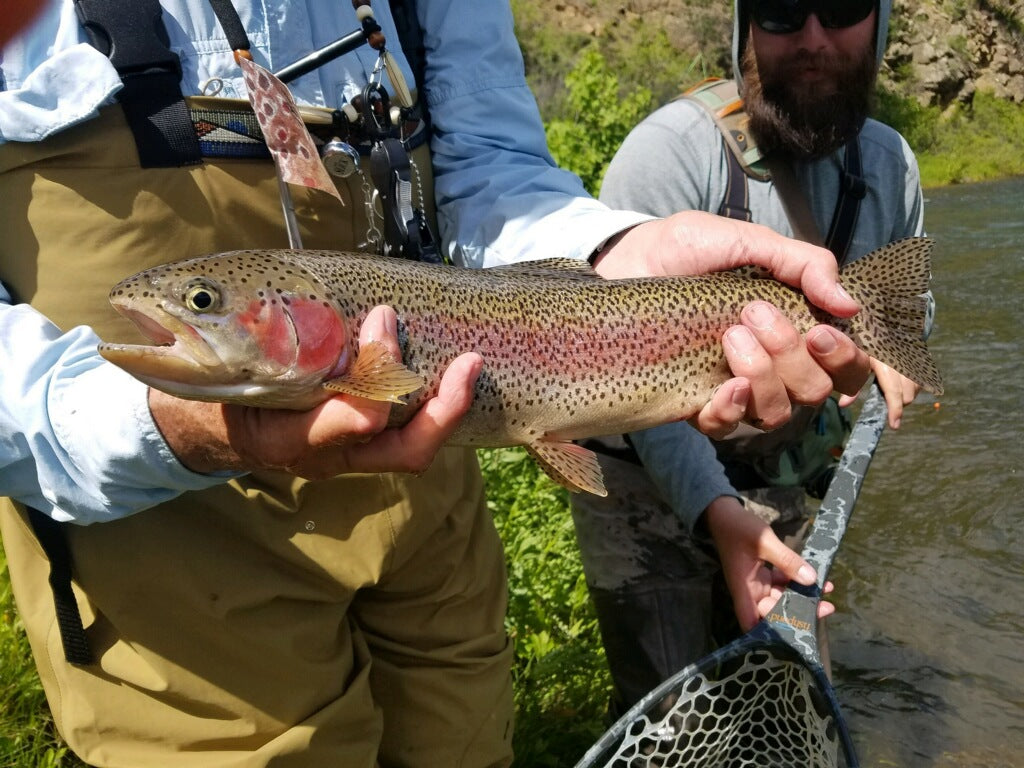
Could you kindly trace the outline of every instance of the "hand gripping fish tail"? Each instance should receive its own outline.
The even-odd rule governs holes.
[[[448,442],[478,448],[523,445],[554,480],[572,490],[606,494],[596,456],[572,441],[648,428],[695,415],[730,374],[721,345],[722,333],[737,322],[742,308],[755,299],[771,302],[803,333],[823,321],[847,333],[868,353],[938,394],[943,386],[923,340],[931,241],[922,238],[899,241],[850,264],[840,279],[864,309],[847,321],[820,313],[799,292],[776,281],[727,272],[701,276],[604,280],[580,260],[550,259],[482,270],[450,267],[356,253],[294,250],[235,251],[152,268],[120,282],[111,292],[112,305],[150,339],[150,344],[101,344],[100,354],[151,386],[183,398],[303,410],[340,394],[391,402],[390,425],[402,426],[438,389],[443,372],[462,352],[478,352],[484,360],[471,407]],[[360,327],[373,307],[388,304],[397,314],[401,361],[380,344],[358,345]]]

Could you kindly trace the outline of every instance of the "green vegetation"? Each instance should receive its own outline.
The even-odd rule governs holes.
[[[924,187],[991,180],[1007,176],[1024,175],[1024,106],[1000,100],[985,92],[976,93],[970,105],[959,105],[943,114],[938,107],[922,107],[911,99],[903,99],[882,91],[879,95],[878,118],[896,128],[902,133],[917,155]]]
[[[610,679],[599,637],[596,620],[586,588],[565,490],[553,484],[521,448],[480,451],[481,462],[489,492],[488,501],[504,543],[509,574],[509,608],[507,624],[516,649],[513,673],[517,711],[514,744],[518,765],[540,768],[573,765],[605,728],[604,716],[609,699]]]
[[[51,716],[32,660],[28,642],[21,622],[16,612],[7,573],[6,558],[0,545],[0,768],[75,768],[83,764],[71,755],[55,733]]]
[[[619,78],[610,71],[602,55],[593,47],[582,54],[578,63],[566,77],[567,105],[570,110],[570,118],[552,120],[546,127],[549,147],[556,161],[577,174],[589,190],[598,190],[608,163],[632,126],[652,110],[653,100],[651,92],[645,88],[634,89],[619,99]]]

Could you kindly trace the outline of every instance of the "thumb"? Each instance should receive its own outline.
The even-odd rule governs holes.
[[[762,559],[771,564],[775,569],[783,574],[790,580],[805,586],[809,586],[815,583],[817,575],[812,566],[798,554],[787,546],[774,534],[774,533],[770,536],[766,536],[763,544]]]

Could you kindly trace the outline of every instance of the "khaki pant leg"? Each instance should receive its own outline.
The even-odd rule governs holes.
[[[508,765],[511,761],[513,702],[510,669],[513,649],[503,626],[508,601],[505,569],[493,567],[502,556],[502,546],[486,504],[474,453],[465,448],[455,455],[445,454],[446,469],[434,476],[446,485],[442,497],[453,497],[452,509],[427,536],[398,537],[394,564],[376,585],[357,594],[352,612],[374,656],[370,676],[374,697],[384,710],[384,731],[380,763],[390,768],[422,766],[473,767]],[[407,501],[409,517],[427,521],[434,515],[418,508],[421,499],[440,494],[411,495]]]

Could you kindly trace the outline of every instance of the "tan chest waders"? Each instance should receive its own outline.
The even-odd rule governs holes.
[[[92,663],[68,663],[48,580],[51,566],[21,507],[3,500],[0,524],[16,599],[58,729],[79,756],[91,765],[130,768],[241,766],[503,765],[511,761],[511,649],[503,627],[507,590],[500,542],[485,506],[481,479],[472,450],[444,449],[424,475],[359,475],[312,483],[274,472],[247,476],[200,493],[189,493],[123,520],[89,526],[62,525],[73,589]],[[155,264],[226,249],[287,246],[274,168],[270,160],[210,157],[178,167],[140,167],[135,138],[121,106],[106,108],[99,117],[38,144],[0,144],[0,217],[8,223],[0,247],[0,278],[17,300],[31,303],[64,328],[86,323],[111,340],[135,336],[105,300],[110,286],[127,275]],[[306,247],[350,249],[366,230],[361,194],[354,181],[338,183],[344,206],[323,193],[292,189]],[[239,102],[184,101],[185,110],[246,111]],[[421,171],[430,169],[425,145],[414,152]]]

